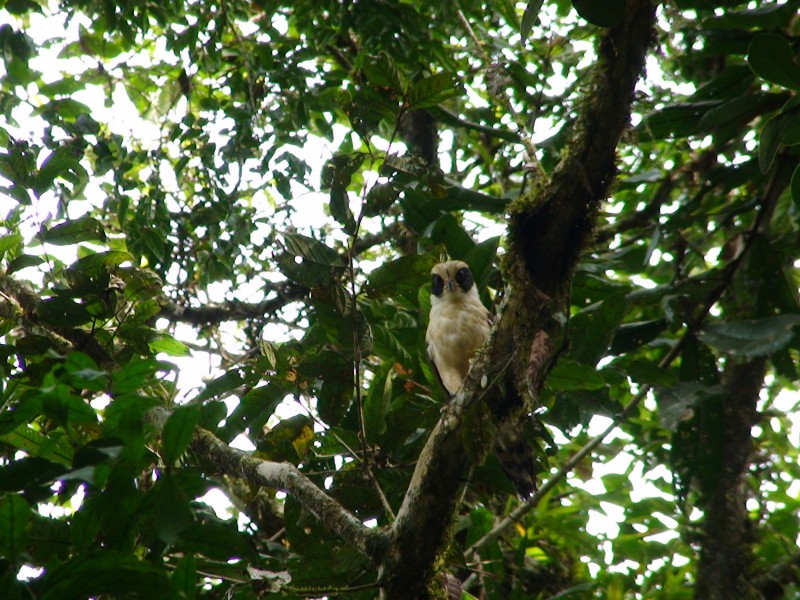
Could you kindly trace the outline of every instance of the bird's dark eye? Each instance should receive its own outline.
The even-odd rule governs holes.
[[[465,292],[469,290],[472,286],[474,282],[471,272],[468,268],[465,267],[458,270],[455,276],[455,279],[460,288]]]
[[[439,298],[442,295],[444,287],[444,281],[442,277],[437,274],[433,274],[432,276],[431,293]]]

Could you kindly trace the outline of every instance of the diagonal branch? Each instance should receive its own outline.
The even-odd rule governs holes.
[[[382,530],[366,528],[361,521],[313,483],[295,467],[289,463],[279,463],[261,460],[229,446],[206,430],[198,428],[191,443],[191,449],[201,461],[213,467],[218,474],[224,474],[244,479],[257,486],[265,486],[280,489],[295,498],[306,510],[315,515],[327,529],[361,552],[373,562],[378,562],[385,552],[387,536]]]
[[[96,337],[90,331],[77,327],[64,326],[46,322],[41,319],[37,311],[42,299],[27,283],[0,272],[0,318],[10,321],[16,321],[25,331],[44,336],[61,353],[77,350],[89,355],[101,368],[112,368],[115,364],[115,360],[109,351],[99,343]]]
[[[511,364],[515,373],[524,377],[533,336],[550,322],[558,304],[550,300],[566,290],[572,266],[581,250],[587,245],[595,219],[596,206],[604,198],[615,172],[615,150],[629,116],[635,83],[642,72],[645,54],[654,34],[655,6],[648,0],[630,0],[625,19],[602,38],[595,88],[585,106],[563,161],[536,196],[524,196],[512,204],[509,224],[510,244],[506,270],[513,292],[487,351],[475,362],[463,390],[444,411],[421,455],[405,498],[391,529],[392,543],[381,568],[385,597],[396,599],[427,598],[436,563],[449,541],[450,529],[471,464],[461,437],[464,412],[470,410],[471,418],[481,423],[480,409],[473,415],[472,407],[479,408],[479,401],[485,401],[495,415],[513,415],[525,410],[517,394],[512,408],[501,406],[505,399],[493,383],[506,378],[504,371]]]
[[[555,296],[567,284],[572,267],[589,240],[595,225],[597,208],[605,196],[616,174],[616,147],[628,122],[636,82],[643,71],[646,51],[654,37],[655,5],[648,0],[629,0],[623,20],[602,37],[598,48],[599,64],[563,158],[542,189],[520,198],[512,204],[509,226],[510,249],[524,265],[528,276],[512,283],[530,282],[547,296]]]

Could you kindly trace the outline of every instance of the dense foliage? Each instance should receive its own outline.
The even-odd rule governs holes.
[[[461,579],[465,598],[793,598],[800,587],[800,482],[797,365],[800,354],[797,254],[800,243],[800,1],[675,0],[659,3],[645,70],[619,65],[639,81],[619,144],[609,128],[583,121],[617,56],[597,50],[644,0],[495,2],[353,1],[94,2],[0,2],[0,356],[0,598],[157,597],[184,598],[322,597],[373,598],[404,562],[357,530],[391,531],[423,449],[447,402],[424,356],[430,269],[444,255],[470,263],[485,304],[496,310],[514,293],[515,264],[505,238],[514,215],[536,215],[559,190],[558,176],[581,144],[616,146],[616,181],[583,165],[566,174],[575,184],[602,191],[603,203],[586,203],[574,243],[550,262],[564,266],[557,286],[537,278],[552,343],[528,432],[544,487],[526,503],[517,497],[487,445],[495,426],[476,402],[464,417],[460,450],[472,463],[464,492],[420,503],[455,502],[446,546],[417,574],[428,594],[445,593],[436,571]],[[277,462],[299,467],[269,479]]]

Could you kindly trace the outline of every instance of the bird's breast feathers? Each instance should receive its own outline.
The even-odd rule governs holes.
[[[469,362],[475,352],[484,342],[489,332],[490,317],[488,311],[476,297],[464,296],[461,302],[453,301],[438,302],[431,309],[429,326],[426,335],[428,353],[435,366],[444,385],[450,394],[455,394],[461,386],[469,369]]]

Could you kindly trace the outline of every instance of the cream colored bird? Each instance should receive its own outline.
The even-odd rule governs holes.
[[[470,367],[470,361],[487,339],[493,318],[480,300],[472,274],[467,264],[461,261],[447,261],[435,265],[432,270],[431,305],[430,317],[426,335],[427,352],[435,371],[448,394],[453,397],[463,385]],[[521,422],[514,420],[504,420],[498,428],[494,441],[494,448],[500,465],[522,498],[528,498],[536,489],[536,476],[532,446],[525,440]]]
[[[463,384],[470,366],[470,361],[476,352],[484,343],[489,333],[492,317],[480,300],[472,274],[466,263],[454,260],[440,263],[434,266],[431,272],[432,277],[430,321],[425,335],[428,355],[444,387],[451,396],[456,394]]]

